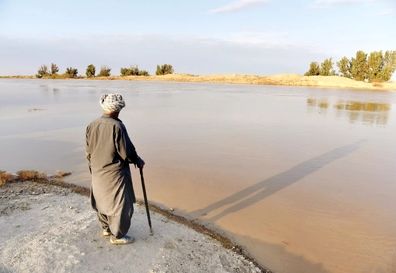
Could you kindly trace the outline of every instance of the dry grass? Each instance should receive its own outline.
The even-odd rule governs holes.
[[[59,178],[59,179],[63,178],[67,176],[69,176],[73,173],[69,172],[67,172],[60,170],[59,170],[55,173],[56,174],[51,177],[55,178]]]
[[[16,173],[16,175],[11,174],[7,172],[0,170],[0,187],[10,182],[15,182],[32,181],[43,184],[47,184],[61,187],[70,189],[74,192],[82,195],[89,196],[90,190],[87,188],[64,182],[62,179],[67,176],[71,175],[71,172],[57,171],[55,175],[49,176],[45,173],[34,170],[21,170]]]
[[[34,170],[21,170],[17,172],[17,175],[16,180],[21,181],[30,181],[43,182],[47,182],[54,179],[61,179],[72,174],[71,172],[67,172],[59,170],[53,175],[52,176],[48,176],[47,174]]]
[[[12,182],[15,178],[15,176],[7,172],[3,171],[0,170],[0,187],[3,186],[7,183]]]
[[[60,180],[63,178],[72,174],[71,172],[67,172],[59,170],[53,175],[49,176],[45,173],[34,170],[21,170],[16,173],[16,175],[0,170],[0,185],[3,185],[14,180],[15,181],[29,181],[42,182],[46,182],[57,179]]]
[[[9,79],[33,79],[36,77],[32,75],[2,75],[4,76],[0,76],[0,78]]]
[[[22,181],[35,181],[44,180],[48,180],[48,176],[45,173],[39,172],[35,170],[21,170],[16,173],[17,175],[17,180]]]

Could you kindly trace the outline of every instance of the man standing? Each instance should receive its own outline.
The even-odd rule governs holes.
[[[134,242],[134,238],[127,236],[130,225],[133,212],[133,204],[136,201],[132,183],[132,179],[129,164],[132,163],[139,168],[143,168],[145,163],[137,154],[136,150],[129,137],[126,129],[122,121],[118,119],[119,113],[126,104],[120,94],[104,94],[100,100],[100,104],[104,112],[102,116],[89,124],[86,130],[86,156],[89,163],[89,168],[92,176],[91,195],[91,204],[97,215],[102,228],[102,235],[109,236],[111,244],[126,244]]]

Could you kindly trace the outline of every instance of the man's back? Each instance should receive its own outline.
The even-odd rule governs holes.
[[[104,171],[113,169],[114,170],[122,168],[122,164],[120,156],[118,155],[115,136],[122,130],[122,125],[121,121],[104,115],[103,116],[95,120],[88,125],[86,135],[86,139],[87,143],[86,150],[91,169],[92,172]]]

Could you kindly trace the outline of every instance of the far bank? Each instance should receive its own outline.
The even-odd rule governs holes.
[[[225,75],[203,75],[181,74],[167,74],[169,75],[137,76],[120,76],[98,77],[87,78],[85,77],[72,78],[73,80],[77,79],[82,80],[109,80],[150,81],[163,81],[186,82],[200,82],[217,83],[240,84],[270,85],[287,86],[298,86],[328,88],[367,89],[368,90],[381,90],[396,91],[396,82],[364,82],[338,76],[304,76],[296,74],[285,74],[265,76],[255,75],[223,74]],[[35,79],[35,76],[0,76],[0,78],[25,79]],[[60,77],[54,79],[69,79]]]

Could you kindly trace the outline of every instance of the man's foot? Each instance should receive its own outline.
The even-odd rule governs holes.
[[[118,239],[114,236],[110,236],[110,243],[114,245],[121,245],[130,244],[134,242],[134,238],[126,235],[123,237]]]
[[[102,235],[106,237],[111,235],[111,232],[109,230],[103,229],[102,231]]]

